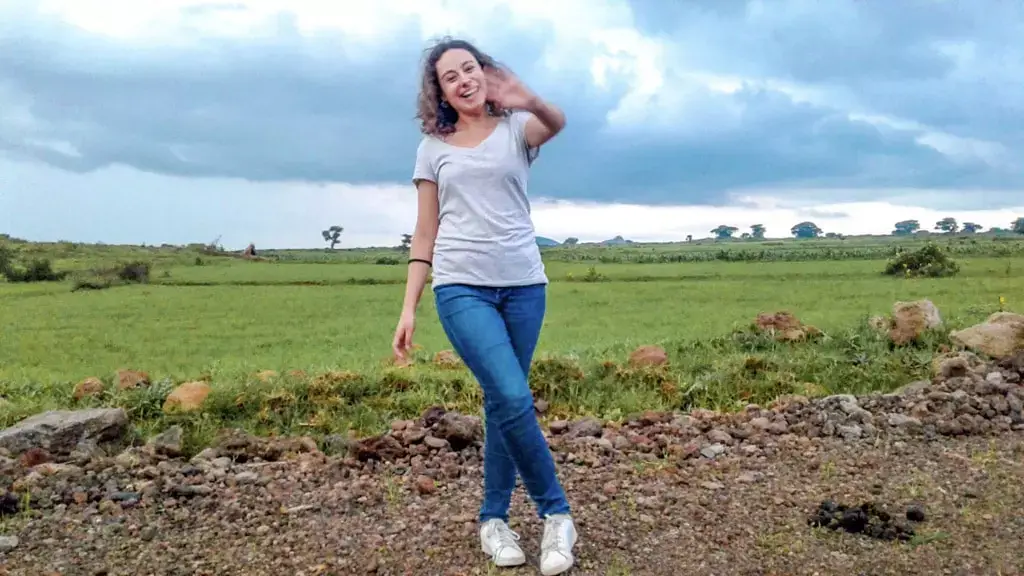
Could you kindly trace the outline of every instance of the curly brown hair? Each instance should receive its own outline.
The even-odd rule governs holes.
[[[420,121],[422,133],[442,138],[454,132],[458,114],[453,108],[442,106],[442,92],[436,70],[437,61],[450,49],[464,49],[474,57],[483,69],[497,69],[502,67],[497,61],[467,41],[446,36],[437,41],[434,45],[426,50],[422,66],[421,85],[418,97],[416,118]],[[494,102],[488,101],[486,106],[489,114],[493,116],[507,115],[507,111],[497,106]]]

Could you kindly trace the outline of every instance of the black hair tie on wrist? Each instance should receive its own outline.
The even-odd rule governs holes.
[[[409,265],[410,264],[414,262],[420,262],[425,264],[428,266],[432,267],[432,263],[429,261],[424,259],[414,258],[410,258],[408,261]]]

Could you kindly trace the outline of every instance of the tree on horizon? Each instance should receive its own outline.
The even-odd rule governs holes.
[[[817,238],[824,232],[815,224],[809,221],[805,221],[794,225],[791,229],[791,233],[797,238]]]
[[[340,240],[340,236],[344,228],[338,225],[334,225],[322,231],[322,236],[325,242],[329,243],[329,248],[333,250]]]
[[[710,233],[714,234],[718,239],[725,239],[732,238],[733,234],[739,229],[737,227],[725,225],[723,224],[711,230]]]
[[[1011,230],[1016,233],[1024,235],[1024,217],[1018,217],[1011,225]]]
[[[946,217],[936,223],[934,228],[935,230],[945,232],[951,234],[955,234],[958,232],[959,228],[958,224],[955,218],[951,217]]]
[[[896,223],[892,235],[895,236],[905,236],[912,235],[920,229],[920,224],[918,220],[910,219],[902,221]]]

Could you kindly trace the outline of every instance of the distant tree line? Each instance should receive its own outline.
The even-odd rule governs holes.
[[[965,222],[961,224],[953,217],[946,217],[936,222],[933,230],[949,234],[973,234],[981,231],[984,226],[971,222]],[[826,233],[812,221],[803,221],[791,227],[790,234],[799,239],[824,237],[832,239],[844,239],[842,234],[831,232]],[[894,230],[890,233],[894,236],[909,236],[922,231],[919,220],[910,219],[895,223]],[[339,243],[343,228],[337,224],[320,232],[331,250]],[[740,229],[734,226],[723,224],[709,231],[715,239],[732,239]],[[751,231],[740,234],[740,239],[764,240],[767,228],[762,224],[754,224],[749,227]],[[1024,217],[1019,217],[1012,222],[1009,229],[993,227],[988,231],[995,233],[1011,232],[1024,235]],[[400,245],[395,248],[406,253],[411,248],[412,234],[402,234]],[[576,246],[579,242],[578,237],[569,237],[562,242],[564,246]],[[693,236],[688,234],[685,241],[692,242]]]

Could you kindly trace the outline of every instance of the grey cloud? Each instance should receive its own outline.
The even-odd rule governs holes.
[[[245,43],[207,42],[199,49],[145,53],[127,51],[68,27],[39,19],[0,26],[0,148],[80,173],[115,164],[180,176],[222,176],[261,181],[408,182],[419,134],[413,117],[422,45],[412,42],[385,48],[373,58],[346,59],[336,37],[301,38],[287,19],[281,19],[275,39]],[[725,203],[730,191],[754,187],[1015,187],[1024,183],[1020,167],[995,168],[978,161],[956,162],[914,141],[918,134],[850,121],[843,110],[795,102],[780,93],[749,88],[732,95],[707,95],[708,105],[736,103],[743,109],[742,124],[733,130],[709,126],[707,134],[636,133],[607,136],[605,118],[627,88],[620,82],[604,92],[591,85],[586,68],[552,74],[537,63],[547,47],[539,30],[526,37],[509,32],[487,37],[484,47],[514,68],[540,92],[566,108],[570,127],[544,150],[535,170],[534,193],[552,197],[658,203]],[[918,86],[942,86],[951,62],[927,46],[931,38],[953,38],[964,29],[940,11],[930,16],[879,8],[838,29],[819,26],[830,17],[826,10],[777,11],[769,28],[751,17],[744,3],[729,0],[697,14],[687,4],[649,1],[635,4],[642,21],[698,21],[708,28],[686,37],[687,58],[715,71],[787,78],[852,92],[870,102],[897,95],[882,111],[955,128],[954,133],[987,135],[1020,151],[1020,132],[1003,137],[994,130],[1013,121],[997,108],[978,113],[951,103],[944,116],[941,89],[914,114]],[[7,100],[30,101],[30,123],[5,111]],[[981,96],[954,83],[948,102],[974,101]],[[52,148],[47,142],[67,143],[79,152],[70,156]],[[911,23],[916,15],[923,28],[901,33],[898,22]],[[1005,111],[1022,105],[1007,101]]]
[[[643,27],[686,39],[674,56],[688,67],[758,79],[771,78],[811,86],[823,93],[854,102],[875,113],[905,118],[966,138],[976,138],[1003,144],[1019,152],[1024,148],[1024,86],[1019,80],[1024,72],[1024,3],[999,0],[910,0],[895,2],[788,0],[753,2],[725,2],[725,9],[709,10],[705,4],[679,4],[670,9],[655,0],[630,0]],[[669,28],[663,23],[651,25],[665,10],[679,11]],[[1019,186],[1024,174],[1018,171],[1005,184]]]

